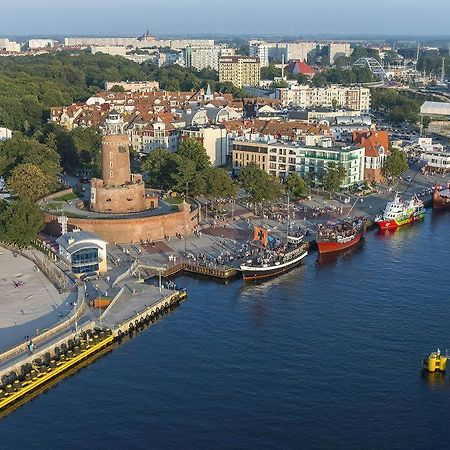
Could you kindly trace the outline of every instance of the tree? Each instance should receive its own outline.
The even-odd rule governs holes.
[[[205,170],[201,171],[196,170],[195,162],[185,158],[180,158],[179,170],[172,176],[175,182],[173,188],[180,192],[186,192],[188,196],[196,196],[203,195],[206,191],[206,182],[205,178],[206,172]]]
[[[345,179],[346,175],[346,172],[344,167],[341,163],[329,162],[327,166],[326,171],[323,177],[322,182],[325,189],[326,190],[331,193],[337,191],[340,187]]]
[[[387,158],[385,164],[383,168],[383,175],[391,181],[392,181],[401,176],[409,167],[407,160],[407,155],[399,149],[394,147],[390,147],[390,154]]]
[[[182,158],[186,159],[193,162],[196,170],[201,172],[210,167],[210,159],[207,154],[205,149],[200,142],[192,138],[189,138],[182,141],[179,147],[178,151],[178,155]]]
[[[282,192],[281,185],[264,171],[254,164],[249,164],[241,169],[239,177],[243,187],[249,195],[250,200],[254,203],[259,203],[263,201],[272,201],[282,196]]]
[[[23,163],[25,164],[20,164],[13,169],[7,180],[7,184],[8,188],[12,194],[22,199],[27,199],[34,201],[47,195],[51,190],[51,185],[52,183],[48,176],[36,165],[29,163]]]
[[[119,85],[115,85],[109,90],[112,92],[117,92],[124,93],[125,91],[124,87]]]
[[[277,68],[274,64],[269,64],[269,66],[261,68],[261,79],[266,80],[273,80],[277,78],[281,77],[281,69]]]
[[[292,196],[296,198],[302,197],[306,195],[308,191],[307,185],[305,181],[298,173],[293,173],[288,175],[285,182],[286,186],[286,191]]]
[[[422,121],[422,125],[424,129],[427,129],[431,123],[432,121],[431,117],[429,116],[423,116]]]
[[[27,247],[36,237],[39,231],[43,228],[44,224],[43,214],[38,206],[30,200],[26,199],[13,202],[5,208],[0,216],[0,239],[12,244],[15,244],[21,247]]]
[[[236,184],[234,183],[229,174],[226,170],[219,168],[212,167],[208,170],[206,174],[206,195],[210,198],[216,199],[217,198],[233,198],[236,196],[237,190]]]
[[[181,159],[179,155],[171,152],[164,148],[154,149],[149,155],[147,155],[142,164],[143,171],[146,172],[150,185],[156,188],[167,189],[173,189],[176,183],[176,177],[181,169]]]

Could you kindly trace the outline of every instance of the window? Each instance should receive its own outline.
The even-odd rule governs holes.
[[[110,168],[114,167],[113,166],[113,161],[110,161]]]
[[[110,171],[110,178],[114,177],[113,176],[113,171]]]

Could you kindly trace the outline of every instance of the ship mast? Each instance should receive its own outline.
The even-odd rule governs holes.
[[[289,236],[290,222],[290,201],[289,192],[287,192],[287,228],[286,238],[288,241]]]

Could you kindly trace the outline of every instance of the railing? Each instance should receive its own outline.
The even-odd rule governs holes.
[[[131,275],[133,275],[139,266],[139,261],[136,259],[131,265],[129,269],[128,269],[124,272],[118,276],[112,284],[113,288],[114,287],[120,282]]]

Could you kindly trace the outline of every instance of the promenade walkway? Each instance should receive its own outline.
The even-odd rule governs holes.
[[[36,270],[35,263],[18,254],[14,255],[10,250],[0,247],[0,352],[24,341],[26,336],[35,336],[39,332],[58,323],[66,317],[73,308],[73,304],[76,300],[77,296],[76,292],[60,293],[41,271]]]

